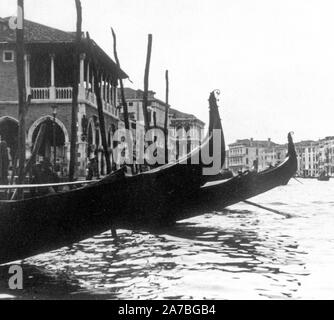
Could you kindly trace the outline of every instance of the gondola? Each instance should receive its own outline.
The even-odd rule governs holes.
[[[288,152],[284,161],[276,166],[265,170],[261,172],[255,172],[247,171],[232,178],[228,179],[209,182],[194,193],[185,198],[175,201],[174,210],[171,211],[167,219],[175,219],[180,220],[202,214],[206,212],[220,211],[229,206],[248,199],[268,191],[274,188],[282,185],[286,185],[295,174],[297,170],[297,159],[294,145],[290,132],[288,135]]]
[[[153,170],[133,176],[126,176],[124,170],[120,169],[105,178],[74,190],[25,199],[8,201],[0,201],[0,264],[21,259],[56,249],[85,239],[107,230],[114,226],[135,227],[151,221],[155,221],[168,207],[168,203],[177,196],[190,194],[198,189],[206,182],[206,178],[202,175],[202,169],[209,165],[200,161],[196,164],[192,164],[192,159],[201,159],[201,153],[206,148],[212,149],[213,141],[213,129],[219,129],[221,136],[221,158],[225,159],[225,146],[221,123],[214,91],[209,98],[210,112],[210,120],[208,136],[200,147],[178,161],[165,165]]]
[[[322,171],[318,177],[317,178],[318,181],[329,181],[330,179],[330,177],[326,171]]]

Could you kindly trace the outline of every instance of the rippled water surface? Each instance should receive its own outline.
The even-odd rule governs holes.
[[[252,199],[251,201],[294,215],[291,219],[241,203],[218,212],[206,212],[201,216],[180,222],[176,226],[150,232],[118,230],[119,237],[118,244],[114,243],[108,232],[66,248],[22,261],[24,276],[24,290],[15,292],[7,289],[8,266],[0,266],[0,298],[37,299],[219,299],[307,299],[334,299],[334,179],[329,182],[302,179],[302,184],[294,180],[287,186],[281,187]]]

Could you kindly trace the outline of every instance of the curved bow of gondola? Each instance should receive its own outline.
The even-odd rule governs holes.
[[[294,176],[296,174],[298,166],[297,162],[297,156],[294,143],[292,138],[292,134],[290,131],[288,134],[288,151],[287,155],[289,163],[289,166],[288,166],[291,176],[290,178]],[[288,180],[287,181],[288,183]]]
[[[209,123],[209,127],[208,132],[211,136],[209,143],[209,154],[213,161],[220,161],[221,164],[220,169],[222,168],[225,162],[226,156],[226,150],[224,135],[223,131],[222,124],[218,107],[217,102],[218,101],[217,96],[221,94],[219,90],[215,90],[210,93],[209,102],[209,116],[210,114]],[[215,141],[216,138],[219,141]],[[219,172],[215,173],[218,174]]]
[[[206,167],[210,167],[213,161],[220,164],[220,170],[223,166],[225,161],[226,152],[225,147],[225,142],[221,120],[219,111],[217,103],[217,96],[220,94],[220,90],[215,90],[210,93],[209,102],[209,124],[208,131],[206,136],[201,143],[201,145],[186,155],[167,164],[157,168],[144,173],[142,174],[151,174],[163,171],[169,171],[179,165],[194,165],[200,168]],[[209,157],[202,157],[203,152],[208,153]],[[206,159],[210,159],[210,163],[206,163]],[[218,143],[214,140],[217,139]]]
[[[277,173],[277,171],[282,178],[282,184],[286,184],[295,174],[297,170],[297,157],[295,149],[295,146],[292,137],[292,132],[288,133],[288,143],[287,147],[288,151],[285,160],[277,166],[272,168],[267,169],[258,173],[258,175],[266,175],[269,173],[273,172]]]
[[[199,159],[199,164],[204,167],[211,165],[203,161],[202,153],[207,152],[210,159],[214,159],[212,161],[220,162],[220,169],[224,165],[226,153],[225,148],[225,142],[221,120],[219,111],[217,103],[218,99],[217,98],[220,94],[220,90],[213,90],[210,94],[208,101],[209,101],[209,123],[208,132],[205,139],[202,142],[200,146],[179,160],[178,162],[190,164],[192,163],[196,163],[196,160]],[[219,159],[215,158],[213,157],[219,157]],[[219,141],[215,141],[216,138]]]
[[[296,153],[294,143],[292,137],[292,132],[289,132],[288,135],[288,155],[293,157],[296,158]],[[296,161],[297,163],[297,158]]]

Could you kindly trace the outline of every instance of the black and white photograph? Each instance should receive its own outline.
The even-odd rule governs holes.
[[[119,303],[113,314],[125,317],[217,316],[219,300],[334,300],[334,114],[334,1],[326,0],[0,0],[0,300],[110,300]],[[162,304],[152,307],[154,301]]]

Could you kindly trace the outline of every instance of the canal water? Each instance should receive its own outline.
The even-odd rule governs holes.
[[[0,299],[334,299],[334,179],[328,182],[320,182],[316,180],[300,179],[301,183],[293,180],[288,184],[252,199],[252,201],[295,216],[288,218],[242,203],[230,207],[219,212],[207,212],[201,216],[178,223],[175,227],[147,232],[120,230],[118,244],[114,243],[108,232],[66,248],[22,261],[24,277],[23,290],[17,291],[8,290],[8,266],[0,266]]]

